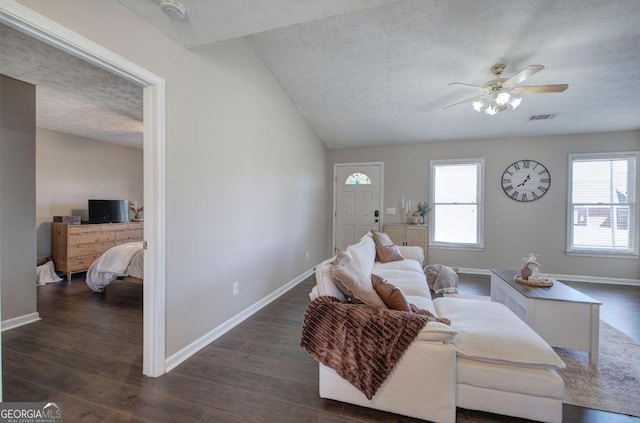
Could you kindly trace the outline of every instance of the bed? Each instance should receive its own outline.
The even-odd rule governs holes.
[[[118,245],[109,249],[95,261],[91,265],[88,270],[86,276],[86,283],[94,292],[104,292],[105,288],[113,282],[118,279],[130,282],[143,283],[143,242],[131,242]]]

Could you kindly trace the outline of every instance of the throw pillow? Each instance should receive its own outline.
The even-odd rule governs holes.
[[[343,264],[333,265],[331,271],[331,275],[336,286],[348,297],[354,302],[359,303],[363,303],[381,308],[387,308],[382,300],[375,291],[368,277],[364,277],[355,265],[352,263],[347,265]]]
[[[372,273],[371,278],[372,285],[378,295],[389,309],[403,311],[411,313],[411,308],[401,289],[386,280],[380,276]]]
[[[376,247],[376,252],[378,259],[381,263],[385,263],[390,262],[403,260],[404,259],[396,245],[390,245],[388,246],[382,246]]]
[[[380,232],[373,230],[371,230],[372,235],[376,246],[385,246],[394,245],[394,243],[390,238],[385,232]]]
[[[333,262],[334,265],[338,265],[342,264],[346,265],[350,265],[353,261],[350,255],[344,251],[340,246],[336,247],[336,257]]]

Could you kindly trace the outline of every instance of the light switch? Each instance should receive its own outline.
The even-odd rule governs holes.
[[[389,215],[395,215],[396,213],[396,208],[387,208],[386,210],[386,214]]]

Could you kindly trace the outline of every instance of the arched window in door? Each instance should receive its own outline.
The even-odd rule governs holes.
[[[371,184],[371,180],[370,179],[366,174],[358,172],[355,172],[348,176],[345,181],[345,185],[366,185]]]

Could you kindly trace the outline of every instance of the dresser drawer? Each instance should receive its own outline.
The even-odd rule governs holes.
[[[91,255],[73,257],[69,257],[68,262],[68,271],[74,271],[88,269],[93,262],[98,258],[99,258],[101,254],[89,254]]]
[[[115,245],[114,242],[105,242],[101,243],[96,243],[73,245],[68,246],[68,255],[69,259],[82,256],[99,254],[99,255],[107,251],[107,250]]]
[[[116,232],[116,244],[120,244],[130,242],[134,242],[139,241],[143,239],[143,229],[135,230],[131,229],[133,230],[128,230]]]
[[[83,232],[81,233],[69,233],[68,242],[69,246],[83,244],[95,243],[99,243],[111,241],[114,241],[115,236],[115,232]]]

